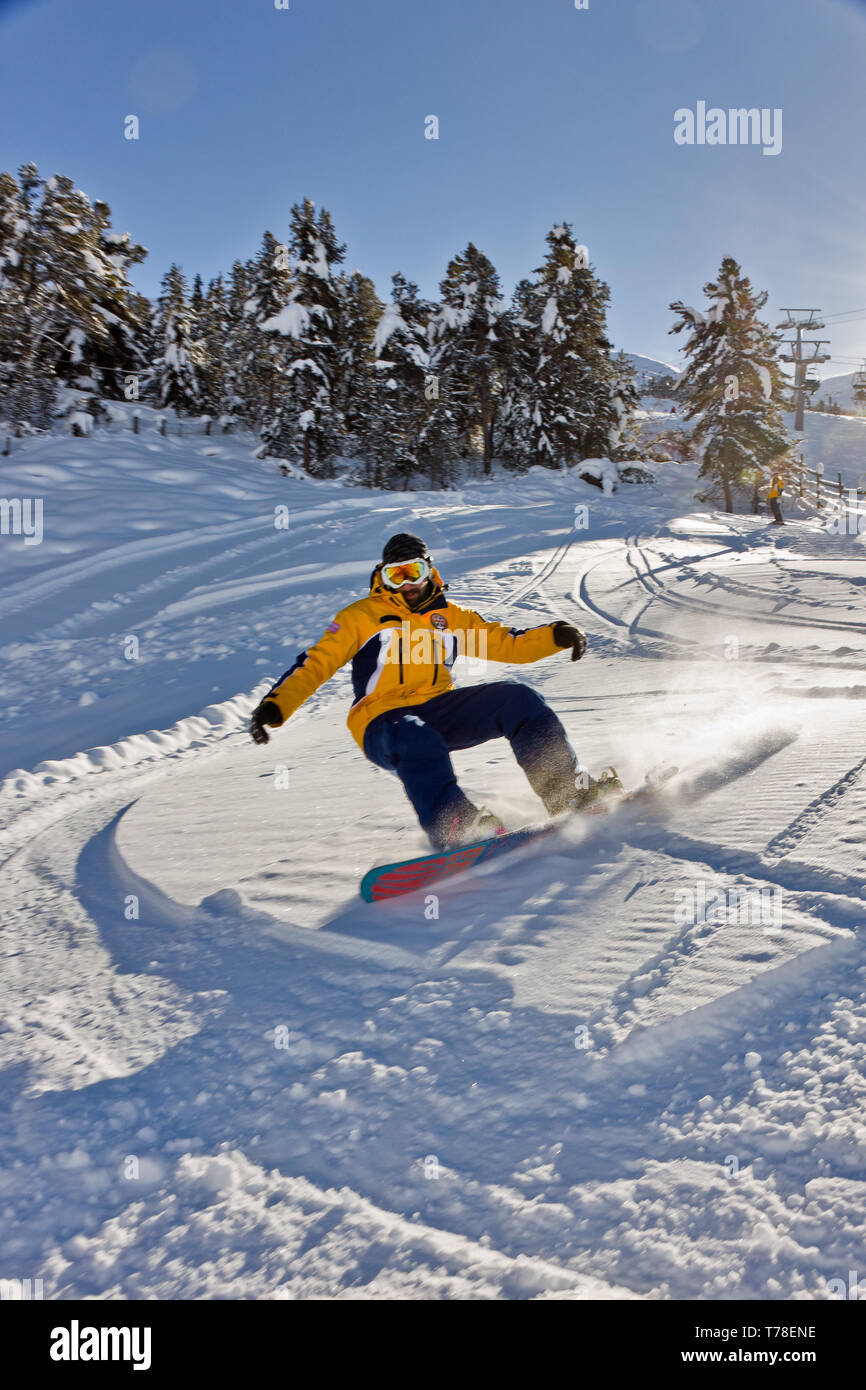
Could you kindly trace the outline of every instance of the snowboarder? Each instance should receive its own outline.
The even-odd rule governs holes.
[[[258,745],[269,742],[268,728],[280,727],[338,669],[351,659],[355,699],[346,722],[368,760],[398,775],[421,823],[437,851],[504,832],[497,816],[472,804],[458,785],[449,752],[505,736],[523,772],[551,815],[581,809],[602,794],[622,789],[616,777],[596,781],[580,771],[561,722],[539,694],[523,683],[506,680],[455,690],[450,672],[457,654],[473,654],[476,641],[480,656],[507,663],[530,663],[568,649],[574,662],[583,656],[587,643],[584,633],[564,620],[522,630],[507,627],[451,602],[425,542],[405,532],[390,538],[371,576],[370,594],[340,611],[317,643],[301,654],[252,712],[249,734]]]
[[[766,497],[774,517],[773,525],[784,525],[780,505],[780,499],[785,486],[783,476],[777,471],[772,476],[770,488]]]

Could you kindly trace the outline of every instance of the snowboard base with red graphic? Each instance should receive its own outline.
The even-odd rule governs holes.
[[[360,884],[360,892],[365,901],[374,903],[415,891],[419,891],[522,847],[551,833],[564,823],[561,819],[553,822],[527,827],[449,850],[376,867],[367,872]],[[637,788],[618,796],[609,796],[602,802],[593,804],[577,814],[605,814],[623,805],[651,797],[679,769],[671,767],[653,775]]]

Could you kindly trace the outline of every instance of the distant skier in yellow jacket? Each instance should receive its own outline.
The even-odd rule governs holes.
[[[773,525],[784,525],[780,504],[780,500],[785,485],[783,475],[777,471],[773,473],[769,490],[767,494],[767,499],[774,517]]]
[[[391,538],[372,574],[369,595],[338,612],[319,641],[303,652],[253,711],[249,730],[255,743],[268,743],[268,727],[279,727],[344,664],[351,660],[354,698],[347,725],[368,759],[398,775],[421,823],[436,848],[452,847],[505,829],[496,816],[473,805],[458,786],[450,754],[501,736],[508,739],[518,762],[550,814],[580,809],[600,793],[620,788],[618,782],[597,783],[583,774],[577,787],[577,761],[562,724],[540,695],[519,681],[501,681],[455,690],[450,670],[459,655],[510,663],[531,663],[568,649],[576,662],[586,650],[586,635],[570,623],[559,621],[523,630],[511,629],[449,601],[425,542],[406,533]]]

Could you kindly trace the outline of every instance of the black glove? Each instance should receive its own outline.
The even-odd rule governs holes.
[[[256,708],[251,715],[249,730],[251,737],[256,744],[267,744],[269,740],[269,735],[265,726],[278,727],[284,722],[282,715],[276,702],[266,697]]]
[[[587,647],[587,638],[583,632],[571,624],[559,620],[553,627],[553,638],[557,645],[563,648],[572,648],[572,662],[579,660],[585,652]]]

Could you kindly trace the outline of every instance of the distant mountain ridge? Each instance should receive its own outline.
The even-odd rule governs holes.
[[[649,381],[654,377],[661,375],[672,375],[675,379],[680,375],[680,369],[668,363],[642,355],[626,352],[625,356],[629,359],[635,369],[637,389],[642,392]]]
[[[813,404],[820,400],[833,403],[847,413],[858,413],[864,407],[854,399],[853,384],[856,373],[853,371],[846,374],[829,377],[822,379],[819,387],[812,397]],[[669,363],[638,354],[626,352],[626,356],[634,366],[638,391],[643,393],[651,378],[668,373],[678,379],[681,369]]]
[[[855,371],[847,374],[824,378],[821,382],[819,387],[814,393],[812,399],[814,403],[820,399],[826,401],[831,400],[845,410],[855,410],[858,405],[853,394],[853,384]]]

